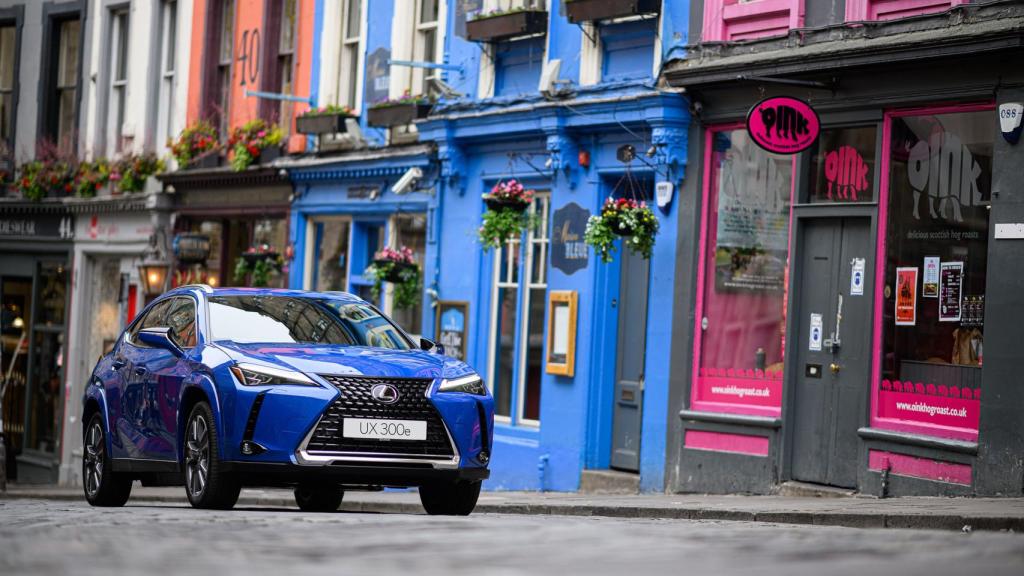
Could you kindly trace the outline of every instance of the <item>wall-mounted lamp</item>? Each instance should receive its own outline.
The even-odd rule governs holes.
[[[158,245],[157,234],[153,233],[150,237],[150,247],[144,254],[143,261],[138,267],[143,288],[146,296],[155,296],[160,294],[164,291],[169,274],[170,264],[164,257]]]

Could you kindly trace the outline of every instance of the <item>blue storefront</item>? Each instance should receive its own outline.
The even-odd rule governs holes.
[[[408,17],[417,31],[410,44],[399,39],[391,3],[371,2],[362,33],[365,72],[360,85],[364,105],[382,92],[394,97],[410,67],[381,65],[382,61],[434,59],[443,65],[407,76],[406,85],[415,89],[430,75],[443,80],[441,99],[413,129],[380,131],[367,126],[365,105],[360,116],[364,145],[290,160],[286,169],[295,188],[290,230],[295,252],[289,275],[292,288],[347,290],[370,298],[370,280],[362,273],[380,247],[410,247],[423,270],[420,301],[413,309],[395,310],[390,287],[378,300],[410,332],[441,341],[482,373],[497,398],[491,478],[483,486],[493,490],[577,490],[586,471],[616,469],[647,491],[664,491],[667,435],[671,331],[676,287],[676,246],[680,233],[676,194],[686,173],[688,103],[681,94],[656,89],[660,63],[679,56],[686,41],[686,8],[642,2],[651,12],[580,21],[556,0],[532,11],[533,28],[518,34],[480,37],[476,16],[494,8],[492,0],[442,2],[435,14],[442,48],[430,54],[416,46],[424,36],[421,12]],[[620,240],[612,262],[604,264],[583,241],[588,216],[598,214],[606,198],[628,198],[654,205],[656,188],[664,199],[655,210],[660,229],[650,260],[624,251]],[[486,205],[480,195],[513,178],[537,193],[529,209],[536,226],[502,248],[487,251],[477,238]],[[315,79],[314,94],[322,102],[343,102],[345,80],[338,81],[337,94]],[[329,23],[336,15],[320,14],[316,46],[334,45]],[[416,183],[397,192],[391,187],[415,168]],[[324,55],[313,66],[330,66]],[[545,2],[520,2],[533,8]]]
[[[451,14],[446,54],[449,62],[473,73],[446,72],[445,79],[456,91],[472,96],[442,102],[418,128],[422,138],[436,143],[440,169],[436,184],[440,227],[434,300],[445,310],[455,305],[466,317],[465,356],[486,378],[496,398],[497,417],[490,489],[527,490],[577,490],[584,470],[616,469],[637,474],[641,490],[663,491],[668,408],[668,390],[677,238],[680,233],[674,198],[655,210],[661,228],[650,261],[622,251],[621,240],[613,262],[603,263],[582,241],[588,215],[597,214],[606,198],[633,198],[654,205],[655,187],[678,189],[685,174],[688,104],[680,94],[660,92],[654,87],[659,63],[674,56],[685,42],[686,12],[666,5],[659,13],[576,24],[557,1],[551,0],[545,27],[526,37],[480,39],[472,27],[473,15],[463,4]],[[501,249],[485,250],[476,237],[485,208],[481,195],[512,178],[537,192],[530,209],[537,226]],[[552,369],[552,348],[566,347],[564,327],[552,333],[553,311],[563,299],[575,301],[575,328],[568,335],[573,354],[571,371]],[[541,87],[542,69],[559,59],[560,71]]]

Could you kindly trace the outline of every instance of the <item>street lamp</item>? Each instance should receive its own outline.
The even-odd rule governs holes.
[[[138,266],[143,289],[146,296],[155,296],[160,294],[164,291],[170,268],[170,263],[164,259],[162,253],[157,244],[157,235],[150,235],[150,247],[144,255],[142,263]]]

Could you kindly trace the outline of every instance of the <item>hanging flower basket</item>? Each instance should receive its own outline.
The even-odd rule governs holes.
[[[264,243],[249,248],[235,261],[234,280],[236,284],[244,284],[247,277],[251,277],[250,287],[264,287],[269,285],[269,279],[272,274],[280,273],[282,268],[283,260],[278,252],[269,245]]]
[[[484,214],[482,223],[477,234],[485,248],[499,248],[510,239],[519,236],[535,224],[536,217],[527,214],[527,209],[532,202],[535,191],[525,189],[522,184],[514,179],[497,183],[490,192],[482,195],[484,202],[488,209]]]
[[[599,215],[591,216],[588,221],[584,237],[585,242],[593,247],[603,262],[610,262],[615,248],[614,244],[616,237],[622,237],[624,243],[633,253],[638,254],[646,259],[650,259],[658,230],[659,223],[652,210],[643,202],[624,198],[616,199],[608,198],[604,204]]]
[[[373,279],[374,283],[371,290],[374,299],[379,298],[383,282],[388,282],[394,285],[393,306],[398,309],[407,309],[413,307],[417,302],[420,290],[420,266],[416,264],[412,250],[404,246],[397,250],[386,248],[376,253],[372,264],[365,269],[363,276]]]

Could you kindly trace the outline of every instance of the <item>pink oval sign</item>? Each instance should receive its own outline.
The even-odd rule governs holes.
[[[748,113],[746,123],[747,130],[752,139],[762,148],[775,154],[796,154],[810,147],[818,137],[820,129],[820,119],[808,103],[793,97],[778,96],[764,99],[755,104]]]

